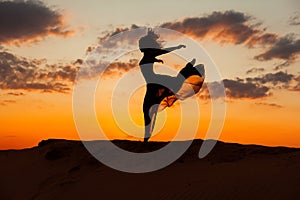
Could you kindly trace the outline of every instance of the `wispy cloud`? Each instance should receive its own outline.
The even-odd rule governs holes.
[[[100,46],[98,46],[97,51],[102,51],[102,49],[112,49],[116,48],[131,49],[137,46],[139,39],[146,34],[146,27],[140,27],[134,24],[133,24],[129,27],[118,27],[113,30],[109,30],[102,32],[102,35],[98,38]],[[134,30],[134,32],[128,32],[126,31],[131,31],[129,30]],[[113,36],[113,40],[108,40],[108,38],[112,38]],[[90,48],[89,46],[88,51],[91,50],[91,46]],[[119,34],[118,37],[114,37],[118,34]],[[139,29],[136,28],[141,28]]]
[[[52,35],[66,37],[73,34],[74,30],[67,30],[64,20],[64,16],[58,11],[48,6],[44,3],[40,1],[20,1],[16,0],[12,1],[6,1],[0,1],[0,21],[0,44],[17,45],[24,43],[40,41],[47,36]]]
[[[300,13],[298,12],[296,13],[294,13],[294,15],[290,17],[288,21],[289,25],[293,26],[297,26],[300,25]]]
[[[259,73],[263,72],[266,70],[263,68],[252,68],[248,70],[247,69],[246,74]]]
[[[17,102],[14,100],[4,100],[0,101],[0,106],[6,106],[10,104],[14,104]]]
[[[10,92],[8,93],[7,94],[7,95],[14,96],[22,96],[26,95],[22,92]]]
[[[258,102],[254,104],[261,106],[266,106],[274,108],[283,108],[283,106],[275,103],[268,103]]]
[[[290,65],[290,61],[286,60],[288,61],[281,62],[283,63],[277,64],[274,68],[274,70],[277,71],[287,67]]]

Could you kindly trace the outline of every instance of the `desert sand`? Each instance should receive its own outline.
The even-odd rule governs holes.
[[[91,156],[80,141],[52,140],[41,141],[37,147],[21,150],[10,150],[0,151],[0,200],[21,199],[56,199],[120,199],[124,200],[145,199],[253,199],[300,199],[300,149],[281,147],[266,147],[255,145],[244,145],[219,142],[210,154],[203,159],[198,159],[198,153],[202,140],[195,140],[186,153],[174,163],[163,169],[154,172],[141,174],[133,174],[117,171],[104,165]],[[117,145],[135,152],[144,151],[151,151],[165,145],[165,143],[153,142],[145,145],[140,142],[128,141],[113,141]]]

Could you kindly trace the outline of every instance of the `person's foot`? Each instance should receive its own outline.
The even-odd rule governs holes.
[[[144,138],[144,143],[147,143],[150,138],[148,137],[146,138]]]
[[[193,67],[195,65],[196,59],[195,58],[191,61],[190,62],[190,63]]]
[[[188,68],[193,67],[196,61],[195,57],[194,59],[187,63],[185,67],[186,68]]]

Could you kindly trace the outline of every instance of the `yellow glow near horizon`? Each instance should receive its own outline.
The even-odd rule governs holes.
[[[64,94],[46,94],[34,93],[24,97],[16,104],[7,105],[2,107],[0,115],[1,123],[1,132],[0,149],[19,148],[24,148],[33,146],[43,139],[54,138],[79,139],[75,127],[72,114],[72,96]],[[297,105],[297,101],[291,101],[285,104],[283,108],[275,108],[262,105],[256,105],[254,100],[245,100],[227,103],[227,115],[224,128],[219,140],[247,144],[259,144],[271,146],[283,146],[300,147],[299,122],[298,114],[300,110]],[[165,141],[171,139],[176,131],[179,123],[179,119],[178,115],[174,114],[179,107],[177,104],[175,107],[167,108],[165,125],[159,133],[152,140],[161,140]],[[102,115],[99,119],[105,126],[104,128],[110,139],[134,139],[124,133],[118,128],[109,115]],[[201,116],[197,136],[197,138],[204,138],[210,121],[210,105],[200,100],[200,108]],[[141,112],[141,105],[143,96],[135,96],[136,100],[140,98],[139,102],[133,101],[130,105],[130,111],[136,124],[142,125]],[[286,99],[299,98],[300,94],[283,93],[278,100],[286,102]],[[104,105],[96,107],[97,112],[100,107],[105,114],[112,111]],[[162,114],[159,114],[158,120],[164,122],[165,118],[159,119]],[[137,134],[143,135],[143,132]],[[264,112],[260,112],[263,108]]]

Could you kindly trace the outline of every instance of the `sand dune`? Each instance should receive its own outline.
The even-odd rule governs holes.
[[[54,140],[47,140],[40,143],[38,147],[22,150],[14,150],[0,151],[0,200],[13,199],[103,199],[211,199],[300,199],[300,149],[277,147],[265,147],[261,146],[232,144],[219,142],[210,154],[205,158],[200,160],[197,156],[202,141],[198,140],[194,142],[187,152],[179,159],[169,166],[156,172],[141,174],[132,174],[116,171],[100,163],[90,155],[80,141]],[[146,145],[139,142],[127,141],[113,141],[120,147],[136,152],[151,151],[166,145],[166,143],[156,143],[152,142]]]

